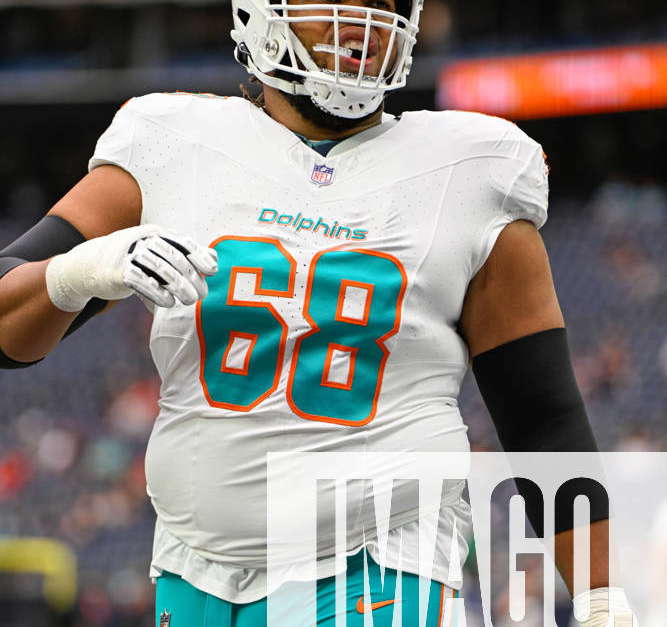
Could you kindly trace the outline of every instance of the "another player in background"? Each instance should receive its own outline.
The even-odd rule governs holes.
[[[266,522],[266,451],[468,451],[467,431],[457,408],[458,391],[470,359],[505,450],[596,450],[570,366],[564,328],[544,247],[537,230],[546,220],[548,185],[542,148],[510,122],[464,112],[408,112],[397,118],[383,113],[384,93],[403,86],[410,69],[421,7],[419,0],[269,5],[259,0],[234,0],[236,57],[263,85],[263,105],[238,98],[159,93],[129,100],[98,142],[88,173],[34,228],[2,252],[0,291],[0,343],[4,368],[24,367],[41,359],[67,334],[112,302],[138,293],[154,313],[150,348],[162,381],[160,410],[147,451],[148,490],[158,516],[151,572],[157,580],[157,622],[177,627],[208,625],[262,625],[266,622]],[[353,530],[348,547],[348,625],[363,624],[364,614],[372,610],[375,624],[391,625],[394,610],[403,612],[404,625],[417,625],[417,508],[399,496],[390,536],[403,538],[402,604],[392,604],[399,555],[387,553],[384,590],[379,580],[377,540],[366,541],[372,608],[364,602],[362,522]],[[427,625],[446,624],[445,598],[456,595],[459,582],[448,580],[451,531],[470,524],[470,511],[462,496],[463,482],[445,482]],[[591,541],[596,556],[591,565],[592,627],[606,623],[610,610],[631,619],[623,592],[608,587],[606,512],[594,508]],[[318,625],[332,624],[334,612],[332,543],[319,548]],[[560,527],[555,541],[558,566],[572,590],[571,529]],[[360,514],[369,500],[364,489],[347,505]]]

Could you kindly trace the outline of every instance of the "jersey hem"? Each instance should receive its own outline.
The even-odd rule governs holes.
[[[172,572],[200,590],[229,602],[238,603],[250,603],[266,597],[288,581],[311,581],[312,577],[303,575],[291,564],[281,568],[281,572],[276,577],[277,583],[268,589],[266,569],[225,564],[207,559],[173,535],[157,520],[154,554],[150,567],[149,576],[153,581],[164,571]],[[376,563],[397,570],[420,575],[419,563],[401,551],[394,560],[393,550],[387,555],[384,562],[380,559],[376,536],[348,549],[345,554],[348,558],[365,548]],[[437,542],[430,578],[455,590],[461,588],[462,582],[449,580],[449,556],[445,551],[441,551],[438,558]],[[438,530],[445,535],[440,526],[443,516],[449,513],[462,523],[467,524],[467,503],[460,496],[455,503],[421,512],[422,517],[439,511]],[[317,581],[346,571],[347,566],[337,570],[336,556],[330,555],[317,559],[315,567]],[[410,518],[397,524],[390,532],[396,532],[416,521],[413,513]],[[467,555],[467,548],[459,546],[459,553],[464,564]],[[217,572],[221,577],[212,577],[211,572]],[[464,503],[463,511],[459,510]],[[160,546],[159,552],[155,549]]]

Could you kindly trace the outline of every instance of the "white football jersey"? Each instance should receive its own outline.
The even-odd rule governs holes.
[[[467,435],[456,402],[468,363],[468,352],[456,329],[468,284],[485,261],[505,224],[525,218],[539,227],[546,221],[548,186],[542,148],[511,123],[499,118],[464,112],[407,112],[398,120],[385,114],[381,125],[339,143],[325,158],[256,106],[242,99],[188,94],[154,94],[128,101],[98,142],[90,168],[113,163],[130,172],[142,189],[142,222],[163,225],[218,250],[219,272],[208,280],[209,296],[195,306],[155,307],[150,346],[162,382],[159,414],[149,441],[146,462],[148,491],[158,516],[151,573],[174,571],[201,589],[234,602],[251,602],[266,595],[266,453],[270,451],[401,452],[468,451]],[[461,496],[463,481],[446,481],[444,490],[434,578],[458,588],[459,584],[448,580],[449,540],[455,519],[460,531],[470,524],[469,508]],[[397,500],[393,526],[404,531],[403,540],[416,537],[417,508],[413,502]],[[363,483],[347,503],[357,526],[373,524],[360,515],[370,491]],[[325,541],[317,547],[323,562],[334,549]],[[397,567],[396,556],[389,551],[385,565]],[[370,541],[368,550],[378,560],[377,543]],[[460,537],[460,555],[465,559],[466,541]]]

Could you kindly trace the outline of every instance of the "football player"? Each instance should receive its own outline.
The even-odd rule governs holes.
[[[383,112],[384,94],[403,86],[410,71],[422,0],[349,0],[317,4],[303,1],[233,0],[235,57],[262,85],[263,101],[190,94],[154,94],[129,100],[99,140],[86,175],[36,226],[3,251],[0,263],[0,354],[3,368],[25,367],[42,359],[59,341],[112,302],[137,293],[154,314],[150,348],[162,381],[160,409],[146,452],[148,491],[157,515],[151,574],[157,580],[156,624],[173,627],[266,625],[266,529],[266,452],[271,451],[469,451],[466,430],[456,405],[459,387],[470,361],[506,451],[596,451],[596,446],[571,369],[563,323],[539,229],[547,219],[547,172],[541,147],[511,122],[474,113],[420,111],[394,117]],[[381,559],[377,541],[358,536],[348,547],[346,606],[348,625],[361,625],[370,611],[376,625],[391,625],[394,611],[401,611],[405,625],[416,625],[418,508],[400,503],[389,536],[402,535],[402,556],[391,550]],[[447,600],[461,585],[448,576],[452,537],[465,555],[465,540],[453,533],[471,522],[461,480],[445,482],[426,625],[447,625]],[[605,506],[592,503],[591,590],[575,601],[592,606],[586,627],[603,626],[612,614],[633,621],[623,590],[609,587],[606,553],[607,524]],[[318,547],[317,625],[333,625],[335,611],[333,546]],[[556,530],[556,559],[572,590],[571,528],[565,520]],[[400,557],[404,570],[400,608],[394,601]],[[286,565],[281,587],[300,577]],[[365,489],[350,506],[362,512]],[[364,592],[364,571],[368,573],[370,596]]]

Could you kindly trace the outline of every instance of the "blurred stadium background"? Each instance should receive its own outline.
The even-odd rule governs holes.
[[[509,0],[427,0],[413,73],[407,88],[388,99],[388,111],[439,107],[474,109],[509,117],[544,145],[551,168],[551,216],[543,231],[570,334],[576,371],[603,451],[667,451],[667,298],[665,281],[667,201],[667,6],[663,0],[552,0],[548,2]],[[146,627],[152,624],[152,588],[147,576],[154,517],[146,496],[143,472],[144,447],[156,412],[158,385],[147,349],[149,316],[138,302],[127,302],[83,328],[34,369],[0,374],[0,625],[39,627],[46,625]],[[247,76],[232,58],[230,3],[199,0],[164,2],[121,0],[0,0],[0,248],[32,225],[84,172],[96,140],[124,99],[149,92],[184,90],[236,95]],[[498,441],[472,381],[467,379],[461,404],[475,450],[496,450]]]

